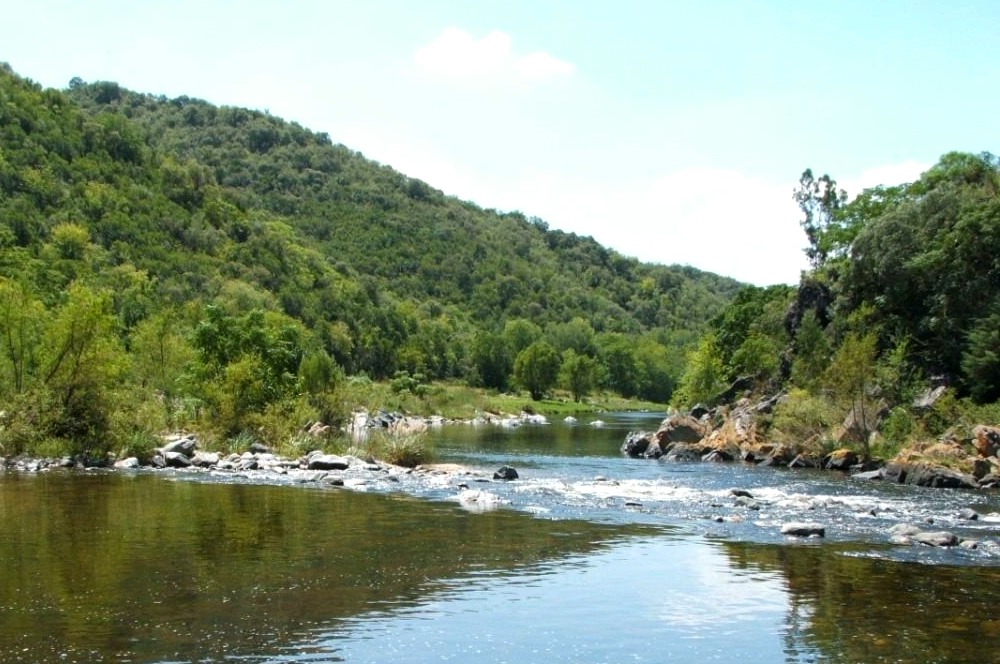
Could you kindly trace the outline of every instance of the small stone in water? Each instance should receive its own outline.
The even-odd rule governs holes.
[[[825,527],[819,524],[811,523],[789,523],[782,526],[781,531],[782,534],[800,537],[809,537],[813,536],[820,537],[825,537]]]

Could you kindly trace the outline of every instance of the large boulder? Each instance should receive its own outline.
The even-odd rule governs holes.
[[[858,463],[859,459],[857,455],[853,450],[842,448],[833,451],[824,458],[822,464],[823,468],[829,470],[836,470],[846,472]]]
[[[348,469],[350,464],[348,459],[337,455],[319,453],[315,453],[308,456],[307,467],[310,470],[344,470]]]
[[[165,455],[168,453],[179,453],[189,458],[193,456],[197,447],[197,439],[192,436],[185,436],[169,442],[159,449]]]
[[[974,445],[978,453],[983,457],[995,457],[1000,449],[1000,427],[996,427],[983,425],[978,425],[973,429],[972,433],[974,437]]]
[[[515,468],[505,465],[494,472],[493,479],[496,480],[508,481],[517,480],[519,477],[518,473]]]
[[[922,464],[889,463],[883,470],[883,478],[888,481],[916,486],[939,488],[978,488],[979,484],[973,476],[944,467]]]
[[[703,421],[686,414],[675,414],[665,419],[656,433],[656,440],[663,449],[670,443],[694,443],[703,439],[710,431],[709,426]]]
[[[633,458],[639,458],[644,456],[653,442],[653,434],[646,432],[629,432],[621,448],[622,453]]]

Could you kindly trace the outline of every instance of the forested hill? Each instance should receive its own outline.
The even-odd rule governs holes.
[[[559,380],[578,397],[597,387],[665,402],[679,379],[687,346],[740,289],[736,281],[686,267],[644,264],[601,246],[592,239],[549,229],[541,220],[479,208],[374,162],[320,134],[264,113],[132,92],[113,83],[72,81],[66,91],[45,89],[0,64],[0,337],[0,403],[42,438],[95,440],[108,435],[121,398],[132,404],[186,403],[234,436],[268,409],[297,407],[308,394],[313,414],[325,417],[338,375],[391,378],[403,372],[426,379],[450,379],[493,388],[529,387],[516,377],[516,359],[532,345],[544,350],[547,392],[560,365],[569,372]],[[18,426],[0,423],[0,452],[14,432]],[[49,404],[46,424],[33,419],[37,403]]]
[[[186,96],[172,99],[127,91],[112,82],[85,84],[73,80],[68,95],[94,119],[109,114],[126,116],[137,131],[135,139],[148,146],[191,188],[217,187],[219,195],[243,212],[258,216],[257,232],[265,231],[269,222],[285,223],[294,230],[292,237],[314,249],[346,275],[374,278],[368,285],[399,300],[456,306],[480,325],[493,326],[509,318],[526,318],[544,326],[581,316],[597,330],[634,333],[655,328],[699,328],[737,290],[737,283],[689,268],[645,265],[604,248],[592,239],[547,229],[544,222],[517,212],[502,214],[444,195],[430,185],[372,161],[323,135],[264,113],[239,108],[219,107]],[[294,315],[308,314],[301,296],[278,283],[262,284],[279,295],[286,311]],[[281,275],[282,265],[264,264],[273,275]],[[183,203],[198,206],[200,198]]]

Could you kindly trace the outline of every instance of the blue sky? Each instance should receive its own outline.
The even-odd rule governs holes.
[[[199,97],[218,104],[251,106],[301,123],[404,173],[487,208],[520,211],[647,261],[687,264],[757,284],[795,283],[804,264],[802,235],[791,193],[804,167],[829,173],[854,194],[866,186],[911,181],[949,150],[1000,152],[1000,1],[807,3],[798,1],[502,1],[291,0],[284,2],[189,1],[35,0],[4,7],[0,38],[0,60],[42,85],[63,88],[71,78],[112,80],[142,92]]]

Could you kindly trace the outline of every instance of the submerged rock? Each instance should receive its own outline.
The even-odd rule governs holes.
[[[825,537],[825,527],[819,524],[813,523],[799,523],[794,522],[785,524],[781,528],[781,533],[785,535],[800,537]]]

